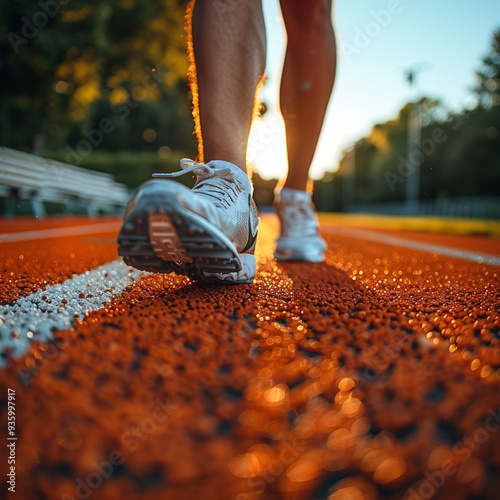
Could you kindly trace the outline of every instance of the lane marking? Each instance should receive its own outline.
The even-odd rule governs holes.
[[[65,227],[21,232],[17,233],[8,233],[0,234],[0,243],[24,241],[49,238],[62,237],[89,234],[96,234],[117,231],[122,223],[117,221],[118,222],[110,222],[87,225]]]
[[[86,312],[102,308],[114,297],[121,295],[126,287],[140,279],[142,272],[129,267],[120,258],[111,262],[79,275],[75,275],[63,283],[54,285],[17,300],[11,304],[0,306],[0,352],[4,352],[7,347],[15,358],[20,356],[28,350],[30,343],[36,340],[43,342],[52,340],[54,331],[74,328],[74,314],[78,314],[81,320]],[[5,359],[0,356],[0,366],[5,365]]]
[[[482,264],[488,264],[496,266],[500,266],[500,257],[494,255],[483,253],[478,253],[438,244],[432,244],[370,231],[366,230],[339,226],[332,226],[324,224],[321,227],[321,231],[330,234],[335,234],[343,236],[372,241],[380,243],[433,253],[445,256],[468,260]]]

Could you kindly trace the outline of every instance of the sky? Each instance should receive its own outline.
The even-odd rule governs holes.
[[[325,120],[322,134],[309,175],[317,180],[326,172],[336,170],[343,151],[360,138],[369,134],[373,125],[395,117],[406,102],[422,95],[440,99],[449,109],[457,111],[474,105],[471,89],[475,86],[475,71],[481,68],[481,59],[489,52],[494,31],[500,28],[500,1],[494,0],[336,0],[333,14],[338,50],[336,82]],[[264,178],[279,178],[286,174],[286,157],[285,136],[278,105],[279,88],[286,38],[278,0],[263,0],[267,37],[267,82],[261,94],[268,109],[261,121],[253,127],[247,157],[255,163],[255,170]],[[405,78],[405,70],[419,68],[418,75],[412,90]]]

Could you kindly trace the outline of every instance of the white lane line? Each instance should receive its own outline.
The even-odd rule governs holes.
[[[330,226],[325,224],[320,227],[322,232],[372,241],[385,244],[418,250],[431,253],[436,253],[440,255],[468,260],[478,263],[500,266],[500,257],[485,253],[478,253],[437,244],[432,244],[371,231],[339,226]]]
[[[13,242],[60,237],[90,234],[96,234],[117,231],[120,226],[121,222],[108,222],[104,223],[66,227],[47,229],[41,230],[27,231],[16,233],[8,233],[0,234],[0,243]]]
[[[27,351],[30,343],[36,340],[46,342],[52,340],[54,331],[70,329],[74,326],[74,316],[76,312],[81,320],[86,312],[100,309],[115,296],[120,296],[126,287],[139,279],[142,273],[128,266],[119,258],[111,262],[79,275],[74,276],[61,284],[54,285],[17,300],[12,304],[0,306],[0,353],[4,353],[6,348],[9,348],[13,356],[18,357]],[[0,366],[5,365],[5,358],[0,356]]]

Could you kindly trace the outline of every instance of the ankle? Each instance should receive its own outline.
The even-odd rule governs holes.
[[[236,166],[245,172],[246,172],[246,156],[243,148],[237,147],[231,144],[230,144],[228,140],[226,144],[218,144],[216,148],[214,145],[208,144],[203,144],[203,159],[205,163],[216,160],[228,162]]]
[[[306,175],[306,176],[296,174],[291,176],[290,175],[286,178],[282,188],[291,189],[297,191],[312,193],[313,189],[314,181]]]
[[[284,187],[280,190],[276,190],[274,194],[275,194],[276,199],[285,203],[307,203],[311,201],[311,193],[304,190],[299,190],[291,188]]]

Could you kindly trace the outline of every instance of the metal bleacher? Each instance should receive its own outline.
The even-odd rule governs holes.
[[[122,212],[129,198],[129,194],[126,186],[115,181],[113,176],[108,174],[89,170],[0,146],[0,198],[5,198],[5,215],[13,215],[15,205],[20,201],[29,202],[34,215],[42,218],[45,214],[45,203],[60,204],[66,213],[85,211],[89,215],[95,215],[101,213],[113,213]]]

